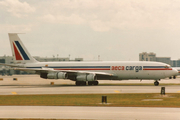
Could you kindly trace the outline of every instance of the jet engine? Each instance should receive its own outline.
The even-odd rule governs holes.
[[[63,72],[54,72],[50,73],[43,73],[41,74],[41,78],[50,79],[67,79],[68,75],[67,77],[67,73]]]
[[[76,78],[77,81],[93,81],[97,80],[97,78],[95,74],[90,74],[86,75],[87,74],[83,75],[78,75]]]

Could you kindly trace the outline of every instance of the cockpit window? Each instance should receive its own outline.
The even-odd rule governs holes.
[[[170,66],[166,65],[165,68],[170,68]]]

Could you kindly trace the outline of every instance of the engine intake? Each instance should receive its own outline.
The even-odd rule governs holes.
[[[76,77],[77,81],[96,81],[97,79],[96,75],[94,74],[91,74],[87,75],[79,75]]]

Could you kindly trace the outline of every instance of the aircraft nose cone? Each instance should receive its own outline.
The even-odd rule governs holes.
[[[172,68],[173,74],[173,76],[178,75],[178,70],[174,68]]]

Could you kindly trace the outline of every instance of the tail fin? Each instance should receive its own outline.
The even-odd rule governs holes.
[[[14,62],[17,63],[32,63],[37,62],[30,54],[20,39],[17,34],[18,33],[8,33],[11,46],[12,52],[14,58]]]

